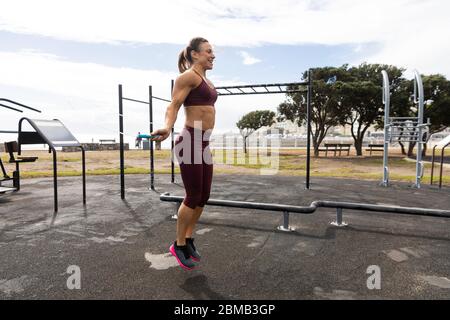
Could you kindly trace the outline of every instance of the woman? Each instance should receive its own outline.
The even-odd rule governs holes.
[[[194,38],[180,54],[178,64],[180,74],[175,83],[172,95],[172,101],[167,108],[165,118],[165,128],[153,131],[151,135],[161,135],[153,140],[162,141],[169,137],[172,128],[177,118],[178,111],[183,103],[186,117],[185,126],[176,141],[175,148],[185,189],[185,198],[180,207],[178,212],[176,240],[170,247],[170,251],[176,258],[182,268],[190,270],[196,266],[195,262],[200,261],[200,255],[193,243],[192,233],[197,222],[209,197],[211,186],[213,170],[211,154],[208,146],[210,134],[214,126],[215,118],[214,104],[217,99],[217,93],[213,85],[206,77],[206,71],[212,69],[215,56],[211,46],[205,38]]]

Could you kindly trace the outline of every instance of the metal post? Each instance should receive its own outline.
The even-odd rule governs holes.
[[[450,145],[450,143],[448,143],[442,148],[441,152],[440,167],[439,185],[439,188],[442,188],[442,178],[443,174],[444,158],[445,151],[446,147]]]
[[[178,218],[178,212],[181,205],[181,202],[177,202],[176,205],[176,210],[175,214],[171,216],[172,221],[173,220],[177,220]]]
[[[52,148],[53,156],[53,171],[54,189],[54,212],[58,212],[58,201],[57,182],[57,163],[56,150]]]
[[[343,209],[341,208],[336,208],[336,221],[330,223],[333,225],[339,227],[344,227],[348,225],[347,223],[343,221],[342,216],[343,218],[343,213],[342,215]]]
[[[82,171],[83,195],[83,204],[86,204],[86,178],[85,161],[85,151],[83,147],[81,147],[82,153]]]
[[[310,139],[311,135],[311,106],[312,84],[312,73],[311,69],[309,69],[307,75],[308,73],[308,81],[307,102],[307,113],[306,117],[307,121],[307,145],[306,174],[306,189],[310,189],[310,157],[311,159],[310,151],[310,147],[311,143]]]
[[[388,138],[390,125],[389,121],[390,107],[390,88],[388,75],[386,71],[382,69],[383,83],[383,90],[382,99],[385,107],[384,122],[384,142],[383,165],[383,177],[382,186],[388,187],[389,183],[388,158],[389,136]]]
[[[434,184],[433,183],[434,168],[435,158],[435,150],[437,146],[436,144],[433,148],[432,155],[431,173],[430,181],[430,185]]]
[[[125,199],[125,185],[124,166],[124,154],[123,127],[123,103],[122,86],[123,85],[119,84],[119,125],[120,147],[120,170],[121,192],[121,199]]]
[[[424,101],[423,86],[421,77],[418,71],[416,69],[414,72],[415,77],[414,82],[414,102],[418,104],[418,133],[417,144],[416,167],[416,178],[415,187],[420,188],[421,178],[421,174],[423,173],[422,166],[423,168],[422,159],[422,130],[424,110]],[[418,101],[417,98],[416,93],[418,93]]]
[[[171,182],[174,183],[175,183],[175,175],[174,156],[174,127],[172,127],[171,130]],[[172,78],[171,83],[171,96],[173,95],[174,81]]]
[[[20,171],[19,162],[16,162],[16,169],[13,173],[13,188],[14,186],[17,190],[18,192],[20,189]]]
[[[153,140],[149,138],[150,156],[150,188],[151,190],[155,190],[154,183],[154,155]],[[153,131],[153,107],[152,103],[153,99],[152,90],[152,86],[149,86],[149,113],[150,131],[150,135]]]
[[[283,231],[286,232],[290,232],[295,230],[289,226],[289,213],[288,211],[284,211],[283,214],[283,225],[278,227],[277,226],[277,230]]]

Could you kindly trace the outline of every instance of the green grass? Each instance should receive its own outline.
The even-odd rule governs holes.
[[[21,171],[21,178],[34,178],[49,177],[53,177],[53,171]],[[86,173],[87,176],[102,175],[120,175],[120,169],[115,169],[101,168],[99,169],[91,170],[87,170]],[[59,177],[76,176],[81,176],[83,171],[73,170],[62,170],[57,172]],[[125,168],[125,174],[149,174],[151,170],[144,168],[131,168]],[[172,170],[168,169],[163,169],[159,170],[155,170],[155,174],[170,174]],[[175,168],[175,173],[179,173],[179,168]]]
[[[316,177],[324,177],[343,178],[369,180],[382,180],[382,173],[370,173],[358,172],[348,168],[344,168],[339,170],[325,172],[315,171],[311,172],[311,176]],[[53,177],[53,171],[29,171],[27,172],[21,172],[21,178],[32,178]],[[85,173],[89,176],[100,175],[118,175],[121,171],[118,169],[98,169],[94,170],[89,170]],[[390,174],[390,180],[394,181],[415,182],[415,175],[408,175]],[[303,176],[305,173],[304,169],[292,171],[292,170],[280,168],[278,172],[282,175],[288,175]],[[58,177],[79,176],[83,175],[81,171],[72,170],[58,171]],[[149,174],[150,170],[143,168],[127,168],[124,174]],[[232,174],[234,169],[221,168],[217,168],[213,171],[217,174]],[[163,169],[159,170],[155,170],[155,174],[169,174],[171,173],[170,169]],[[443,184],[450,184],[450,176],[443,176]],[[422,182],[428,184],[430,180],[430,176],[427,175],[423,177]],[[179,174],[179,170],[177,167],[174,173]],[[261,167],[255,167],[255,169],[261,169]],[[437,183],[437,179],[435,176],[435,183]]]
[[[382,167],[383,161],[382,157],[321,157],[317,158],[311,157],[311,175],[318,177],[329,177],[368,180],[382,180]],[[264,164],[258,161],[258,156],[255,152],[246,154],[238,150],[227,150],[222,152],[214,152],[215,163],[220,164],[217,158],[221,156],[222,164],[230,166],[215,166],[214,174],[242,174],[242,168],[251,169],[247,174],[255,174],[254,169],[271,169],[271,155],[264,155],[268,164]],[[273,159],[272,164],[278,164],[278,175],[304,176],[306,167],[306,156],[302,154],[290,154],[282,150],[278,155],[278,159]],[[87,152],[87,162],[94,162],[102,166],[92,170],[87,170],[87,175],[118,175],[120,171],[118,167],[118,152],[109,151],[100,153]],[[391,169],[390,180],[395,181],[415,182],[415,162],[405,160],[401,155],[389,157],[389,165]],[[40,152],[38,161],[48,161],[48,165],[45,170],[37,171],[30,165],[31,171],[21,170],[21,178],[53,177],[53,173],[51,169],[52,155],[45,152]],[[81,153],[58,153],[58,161],[65,163],[81,162]],[[149,174],[149,168],[141,162],[135,166],[126,166],[125,174]],[[131,150],[126,152],[126,159],[149,160],[149,151]],[[81,176],[81,168],[67,169],[61,166],[57,176]],[[155,159],[163,159],[170,162],[170,150],[165,150],[155,151]],[[156,169],[155,174],[170,174],[170,167],[162,169]],[[450,185],[450,174],[443,175],[443,184]],[[397,168],[407,169],[406,174],[397,174],[393,171]],[[424,184],[428,184],[431,177],[425,176],[422,180]],[[2,159],[6,164],[9,159],[8,155],[2,154]],[[428,174],[432,165],[424,164]],[[179,173],[179,169],[176,165],[176,173]],[[372,172],[376,168],[380,169]]]

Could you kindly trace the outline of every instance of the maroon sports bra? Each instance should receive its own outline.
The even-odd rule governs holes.
[[[213,106],[217,99],[217,91],[209,86],[202,76],[195,71],[202,79],[202,81],[200,85],[190,91],[184,102],[184,107],[192,106],[209,105]]]

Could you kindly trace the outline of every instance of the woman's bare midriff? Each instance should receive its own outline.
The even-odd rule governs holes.
[[[185,126],[187,126],[203,130],[209,130],[214,128],[215,120],[215,110],[214,106],[206,106],[189,106],[184,108],[186,117]]]

